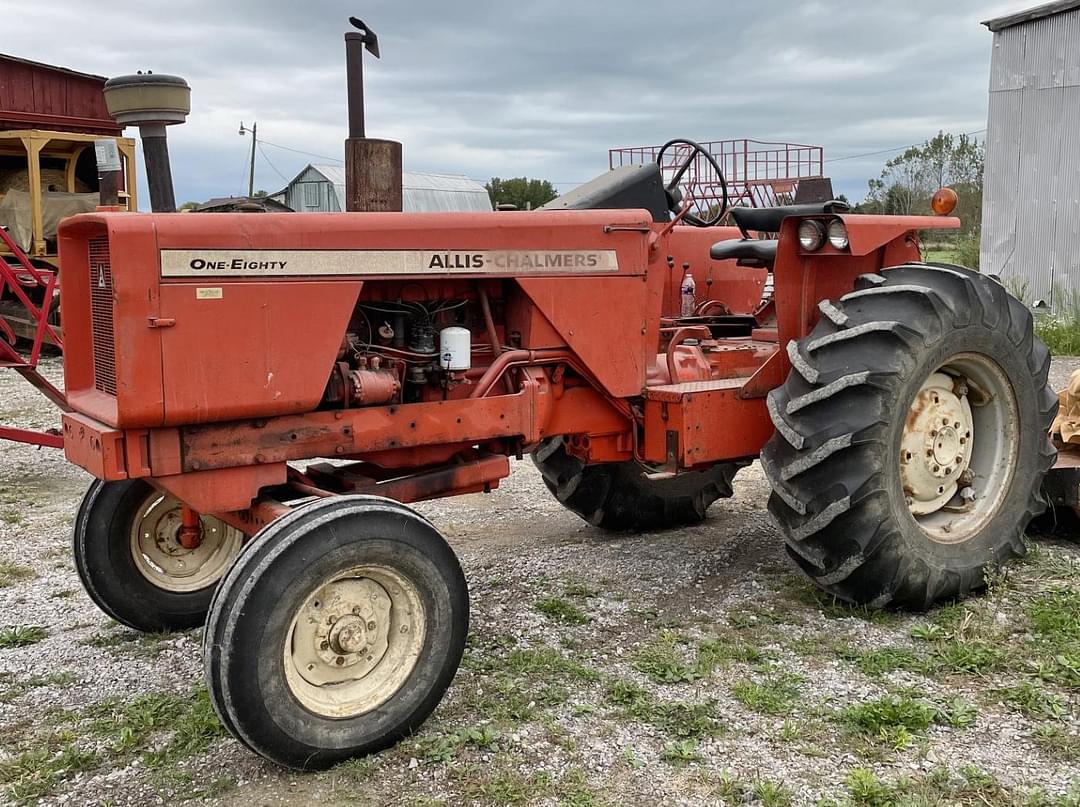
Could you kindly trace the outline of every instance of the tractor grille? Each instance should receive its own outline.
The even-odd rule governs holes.
[[[108,241],[106,237],[97,237],[89,240],[89,254],[93,356],[95,389],[113,395],[117,393],[113,298],[113,282]]]

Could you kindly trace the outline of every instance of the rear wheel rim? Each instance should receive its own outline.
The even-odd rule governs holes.
[[[322,582],[295,612],[285,638],[283,650],[285,675],[289,690],[306,709],[324,718],[338,719],[356,717],[377,708],[400,690],[418,663],[425,639],[427,617],[418,588],[398,571],[382,566],[357,566]]]
[[[239,552],[244,537],[242,532],[213,517],[201,516],[201,539],[198,546],[190,549],[182,546],[179,539],[182,522],[180,500],[154,489],[138,507],[130,532],[130,550],[137,570],[153,585],[168,592],[182,594],[201,590],[216,583],[228,569]]]
[[[959,353],[949,358],[927,377],[909,406],[900,442],[900,482],[910,514],[921,531],[936,544],[960,544],[978,534],[998,513],[1008,493],[1018,460],[1019,416],[1015,392],[1004,370],[990,357],[977,353]]]

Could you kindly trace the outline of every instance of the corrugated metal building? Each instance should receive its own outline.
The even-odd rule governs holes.
[[[492,212],[492,207],[489,195],[483,185],[464,176],[413,172],[403,172],[403,208],[405,212]],[[310,164],[282,190],[271,195],[272,199],[283,203],[296,212],[338,212],[345,209],[345,170],[343,165],[323,164]]]
[[[1031,301],[1042,300],[1056,309],[1080,291],[1080,0],[1062,0],[985,22],[993,34],[980,265],[982,271],[1000,275],[1008,284],[1025,284]]]

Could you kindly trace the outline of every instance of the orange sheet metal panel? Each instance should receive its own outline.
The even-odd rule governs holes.
[[[645,402],[645,435],[644,448],[646,461],[658,463],[678,462],[679,467],[688,468],[717,461],[757,456],[774,430],[763,398],[743,399],[738,397],[741,381],[733,380],[729,385],[721,381],[688,383],[649,389]]]
[[[123,428],[161,425],[163,416],[160,330],[150,325],[160,315],[156,236],[151,215],[115,214],[86,214],[65,219],[59,227],[59,247],[64,271],[60,272],[61,310],[65,331],[65,388],[70,406],[110,425]]]
[[[677,226],[669,233],[666,250],[673,260],[675,266],[668,268],[667,255],[662,255],[665,278],[663,316],[676,317],[681,314],[681,290],[684,274],[683,264],[688,262],[695,281],[695,294],[698,305],[709,299],[720,301],[734,314],[750,314],[758,308],[761,302],[769,270],[762,268],[737,266],[735,260],[716,261],[709,257],[710,246],[720,241],[741,238],[741,232],[735,227],[719,227],[703,228],[688,226]]]
[[[358,282],[335,283],[279,280],[253,283],[227,283],[217,278],[206,282],[161,284],[161,316],[176,323],[161,330],[165,424],[210,422],[258,416],[271,416],[317,408],[362,285]]]
[[[579,356],[608,394],[614,397],[629,397],[639,394],[645,382],[650,315],[655,323],[659,312],[650,312],[650,288],[642,277],[519,278],[518,283],[571,349]]]
[[[111,315],[115,338],[115,408],[94,377],[93,352],[82,350],[67,375],[73,406],[117,427],[137,428],[308,411],[321,397],[356,297],[364,280],[517,277],[564,278],[587,287],[584,277],[644,285],[651,222],[641,210],[453,214],[218,214],[210,217],[175,214],[87,214],[67,219],[61,227],[61,259],[80,276],[64,286],[65,310],[88,309],[93,295],[87,244],[92,235],[106,234],[111,275]],[[607,350],[620,352],[619,374],[603,370],[607,384],[627,395],[641,389],[640,344],[613,325]],[[606,303],[637,330],[653,319],[640,310],[641,293]],[[82,313],[80,338],[90,340],[94,324]]]
[[[65,455],[69,461],[84,468],[96,477],[105,480],[122,480],[128,477],[125,460],[124,435],[119,431],[79,413],[63,413],[62,420]]]
[[[179,474],[174,476],[158,477],[153,480],[155,485],[167,491],[200,513],[216,513],[242,510],[250,507],[259,490],[265,487],[282,484],[286,481],[288,467],[283,463],[275,463]]]

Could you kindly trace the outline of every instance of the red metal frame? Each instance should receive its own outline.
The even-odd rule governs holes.
[[[727,183],[730,205],[737,206],[768,207],[781,204],[783,195],[793,198],[800,179],[823,178],[824,155],[822,146],[740,139],[701,142],[702,146],[714,157],[722,169]],[[697,155],[679,183],[686,197],[693,200],[691,210],[699,215],[705,213],[721,199],[719,182],[715,172],[704,157]],[[609,149],[609,167],[655,163],[659,157],[660,145]],[[677,144],[668,149],[661,164],[661,170],[666,184],[691,155],[692,148],[684,144]]]
[[[12,368],[29,381],[54,404],[64,411],[70,411],[63,393],[37,371],[37,367],[45,337],[62,349],[62,340],[59,333],[48,320],[49,307],[57,288],[57,271],[36,268],[5,229],[0,228],[0,241],[17,261],[15,266],[0,257],[0,298],[9,291],[24,308],[36,326],[28,357],[16,350],[16,335],[10,326],[0,315],[0,367]],[[0,425],[0,440],[8,440],[58,448],[63,448],[63,436],[56,431],[41,432]],[[32,301],[26,290],[31,288],[43,288],[43,302],[40,307]]]

